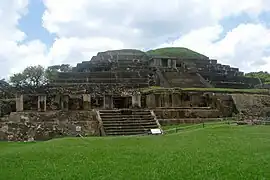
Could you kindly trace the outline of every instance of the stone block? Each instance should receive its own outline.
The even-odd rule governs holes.
[[[132,106],[135,107],[141,107],[141,95],[137,94],[139,95],[135,94],[137,95],[133,95],[132,98]]]
[[[90,110],[91,108],[91,95],[89,94],[85,94],[81,95],[83,96],[83,109],[86,110]]]
[[[23,95],[21,94],[17,94],[16,97],[16,111],[19,112],[24,110],[24,101],[23,103],[24,99],[23,101]]]

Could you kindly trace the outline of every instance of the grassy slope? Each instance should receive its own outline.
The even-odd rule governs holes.
[[[35,144],[0,143],[0,169],[1,179],[10,179],[14,180],[21,179],[33,180],[42,179],[51,180],[66,179],[119,179],[191,179],[270,179],[270,173],[269,168],[270,152],[270,127],[262,126],[245,127],[227,126],[222,126],[224,127],[199,129],[165,136],[145,137],[98,138],[76,139],[60,139],[46,142],[34,143]]]
[[[165,56],[175,57],[190,58],[196,58],[203,59],[207,58],[206,56],[191,50],[186,48],[178,47],[168,47],[166,48],[161,48],[148,51],[147,52],[148,55]]]

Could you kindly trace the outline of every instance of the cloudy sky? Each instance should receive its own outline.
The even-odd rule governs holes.
[[[134,1],[128,0],[0,0],[0,77],[5,77],[10,74],[20,71],[27,66],[40,64],[45,66],[53,64],[67,63],[74,64],[89,59],[98,52],[110,49],[129,48],[135,48],[146,50],[159,47],[172,46],[186,47],[217,59],[222,63],[238,67],[245,72],[263,70],[270,71],[270,0],[218,0],[138,0]]]

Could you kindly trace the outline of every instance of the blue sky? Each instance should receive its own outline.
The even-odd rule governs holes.
[[[80,62],[88,60],[99,52],[113,49],[134,48],[144,50],[168,46],[179,46],[189,48],[216,59],[221,63],[238,67],[245,72],[270,69],[270,0],[253,0],[236,2],[232,0],[199,0],[195,1],[175,0],[140,0],[136,1],[122,0],[91,1],[82,0],[0,0],[0,18],[2,25],[0,29],[0,76],[6,76],[19,71],[30,65],[37,65],[48,66],[54,64],[68,63],[75,65]],[[14,20],[19,18],[18,23]]]
[[[43,26],[42,17],[45,10],[45,7],[42,0],[30,0],[29,2],[28,11],[27,15],[24,16],[20,19],[18,27],[21,30],[26,33],[27,37],[24,41],[25,42],[27,42],[37,39],[41,40],[44,43],[49,47],[52,45],[55,37],[56,36],[52,34],[47,31]]]

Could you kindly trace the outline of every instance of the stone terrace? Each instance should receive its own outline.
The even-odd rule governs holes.
[[[253,88],[257,85],[261,84],[260,80],[257,78],[252,78],[244,77],[243,75],[244,73],[239,71],[239,70],[240,69],[231,67],[228,65],[224,65],[217,63],[217,60],[213,60],[207,59],[203,60],[189,59],[185,59],[187,60],[183,60],[188,66],[193,67],[194,67],[201,76],[211,83],[214,87],[219,88],[238,88],[242,89],[249,88]]]

